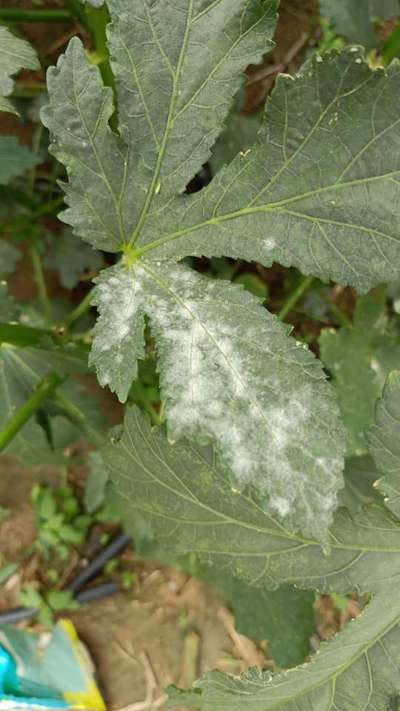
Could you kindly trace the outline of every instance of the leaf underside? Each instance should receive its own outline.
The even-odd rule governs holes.
[[[387,711],[395,709],[400,688],[400,604],[397,587],[376,597],[358,619],[348,624],[347,628],[328,643],[323,643],[318,655],[314,655],[308,664],[291,671],[273,675],[253,670],[240,677],[233,677],[220,672],[209,672],[196,683],[193,691],[187,692],[171,688],[169,707],[179,706],[207,711],[273,711],[328,711],[333,708],[342,711]]]
[[[263,309],[258,300],[239,286],[207,278],[180,263],[138,263],[132,270],[120,265],[103,272],[98,279],[94,300],[101,314],[95,329],[91,361],[96,365],[100,383],[112,387],[124,401],[137,366],[132,351],[140,356],[143,352],[144,313],[148,316],[159,353],[159,366],[162,394],[165,399],[169,438],[175,440],[183,437],[214,442],[224,469],[232,474],[233,486],[239,489],[252,484],[261,496],[267,509],[278,514],[289,528],[299,528],[308,535],[324,538],[336,506],[336,492],[342,485],[343,455],[342,430],[338,422],[337,407],[319,362],[308,350],[288,336],[288,327]]]
[[[102,453],[124,524],[137,540],[142,542],[147,538],[162,551],[172,551],[178,556],[195,555],[201,562],[218,567],[256,587],[271,588],[286,584],[340,593],[378,591],[395,582],[400,570],[400,528],[384,506],[372,505],[351,516],[344,508],[337,511],[329,539],[330,555],[326,555],[320,544],[297,533],[291,533],[260,507],[258,499],[248,490],[241,494],[234,492],[207,451],[190,443],[171,445],[163,433],[152,429],[146,417],[136,408],[127,408],[123,438],[118,443],[108,444]]]
[[[194,555],[208,565],[217,566],[221,575],[236,577],[261,590],[288,582],[304,587],[318,588],[325,592],[376,591],[375,597],[357,621],[353,622],[331,642],[327,643],[308,665],[286,674],[273,675],[251,672],[239,678],[216,672],[206,674],[190,693],[171,690],[171,705],[179,704],[208,711],[266,711],[270,709],[328,711],[331,707],[344,711],[386,711],[400,690],[399,655],[399,637],[400,605],[397,582],[400,556],[400,527],[380,505],[368,507],[353,518],[344,509],[338,513],[331,534],[331,552],[327,556],[316,543],[288,533],[264,512],[250,495],[233,493],[215,469],[215,462],[208,452],[189,444],[171,446],[161,432],[151,428],[148,420],[136,407],[127,411],[123,436],[118,443],[109,445],[103,450],[103,460],[111,478],[114,497],[126,528],[141,546],[155,546],[159,557]]]
[[[226,570],[221,570],[215,566],[194,566],[193,575],[216,586],[224,595],[231,606],[235,617],[235,628],[239,633],[259,642],[267,640],[269,654],[280,668],[290,668],[302,663],[310,651],[310,639],[315,629],[314,592],[296,589],[291,586],[282,586],[275,590],[267,590],[256,588],[226,574]]]

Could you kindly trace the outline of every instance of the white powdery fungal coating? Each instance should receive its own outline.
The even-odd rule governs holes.
[[[143,313],[148,314],[158,350],[160,378],[166,405],[169,439],[194,438],[214,443],[221,462],[230,473],[236,490],[252,484],[264,500],[265,508],[281,518],[289,528],[301,528],[307,535],[323,538],[331,521],[336,502],[336,492],[342,485],[343,455],[343,434],[338,422],[336,405],[319,363],[311,354],[289,337],[287,327],[261,307],[257,299],[237,286],[224,282],[210,280],[180,264],[137,263],[132,271],[115,266],[113,274],[98,284],[96,301],[101,313],[96,339],[97,355],[112,353],[114,372],[130,366],[124,349]],[[108,383],[117,379],[107,372]],[[130,346],[129,359],[135,360]]]
[[[149,316],[159,351],[161,382],[167,402],[168,429],[171,439],[203,437],[215,443],[220,459],[233,475],[235,487],[241,489],[252,483],[265,499],[265,505],[289,524],[302,518],[312,536],[328,525],[336,503],[336,492],[342,486],[341,474],[343,467],[342,433],[338,427],[337,410],[317,360],[287,336],[287,330],[277,319],[266,312],[253,297],[232,285],[208,279],[181,265],[157,266],[151,264],[138,271],[137,276],[145,291],[153,292],[153,297],[144,308]]]
[[[144,327],[141,289],[140,284],[133,273],[118,265],[102,272],[97,279],[93,302],[98,307],[99,315],[94,332],[94,338],[89,362],[96,367],[99,382],[103,386],[108,385],[112,391],[116,392],[122,401],[126,400],[132,381],[137,375],[137,359],[144,356],[144,344],[143,331]]]

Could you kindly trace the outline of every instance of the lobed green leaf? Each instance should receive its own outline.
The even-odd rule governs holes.
[[[251,483],[263,498],[266,509],[277,513],[289,528],[299,529],[311,536],[324,538],[337,503],[336,492],[342,487],[343,453],[343,431],[339,423],[337,407],[319,362],[303,345],[288,337],[289,329],[280,320],[263,309],[258,299],[239,286],[220,280],[210,280],[182,264],[142,262],[129,269],[123,263],[102,273],[98,280],[94,299],[100,311],[90,362],[96,366],[100,383],[116,391],[122,400],[126,399],[143,343],[144,313],[148,316],[158,349],[161,390],[165,401],[170,440],[186,438],[214,443],[224,470],[231,473],[233,485],[240,490]]]
[[[385,20],[397,17],[400,13],[400,6],[398,0],[320,0],[320,5],[321,13],[332,21],[334,27],[337,32],[356,44],[360,44],[366,47],[374,47],[377,43],[377,36],[374,31],[373,22],[375,19]]]
[[[12,179],[21,175],[26,171],[36,166],[41,160],[35,155],[25,146],[19,143],[15,136],[0,136],[0,185],[6,185]]]
[[[12,78],[16,74],[23,68],[35,70],[39,69],[40,67],[35,51],[27,42],[14,36],[6,27],[0,26],[0,111],[17,113],[11,101],[7,97],[12,93],[14,84]]]
[[[298,533],[291,533],[261,507],[259,500],[249,490],[240,494],[231,487],[208,452],[188,443],[171,446],[162,432],[151,428],[147,419],[136,407],[127,410],[123,437],[116,443],[109,443],[102,453],[113,487],[113,494],[124,523],[140,546],[146,548],[146,538],[155,550],[154,556],[165,553],[176,556],[193,555],[206,564],[215,566],[257,588],[273,588],[283,584],[341,593],[378,591],[395,584],[400,571],[400,527],[383,506],[371,506],[352,516],[344,509],[338,510],[329,537],[329,554],[316,542]]]
[[[400,360],[400,341],[397,333],[391,330],[386,311],[385,295],[382,289],[379,293],[372,293],[358,300],[354,316],[352,328],[344,327],[338,330],[326,329],[322,331],[319,341],[321,349],[320,356],[323,363],[330,370],[333,384],[336,390],[342,418],[347,430],[347,456],[359,456],[367,453],[366,431],[373,423],[377,399],[381,396],[387,375]]]
[[[368,435],[370,451],[378,469],[384,476],[377,481],[378,490],[385,496],[385,502],[388,507],[396,516],[400,518],[400,371],[394,371],[388,377],[383,393],[382,398],[378,403],[376,413],[376,423],[369,431]]]
[[[205,711],[259,711],[327,711],[334,708],[343,711],[385,711],[396,708],[400,685],[400,603],[397,585],[376,596],[359,618],[348,624],[346,628],[331,641],[322,644],[321,648],[309,663],[289,672],[274,674],[252,670],[239,678],[218,672],[209,672],[197,683],[192,691],[182,693],[171,687],[169,708],[178,705]]]

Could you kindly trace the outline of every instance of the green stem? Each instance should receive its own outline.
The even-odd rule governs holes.
[[[115,82],[110,63],[110,58],[107,41],[106,28],[110,20],[110,16],[106,7],[96,8],[88,6],[83,6],[79,0],[64,0],[66,6],[70,12],[85,28],[91,37],[94,52],[96,56],[96,61],[102,76],[104,84],[113,90],[115,102],[117,106]],[[115,131],[118,126],[116,111],[109,122],[111,126]]]
[[[331,300],[322,290],[320,293],[322,297],[327,304],[330,310],[335,317],[337,321],[340,325],[345,327],[349,329],[353,329],[353,324],[349,317],[338,307],[336,303]]]
[[[80,2],[80,0],[64,0],[65,10],[68,14],[76,19],[87,29],[85,11],[83,3]]]
[[[154,425],[159,426],[163,423],[163,418],[159,415],[154,407],[150,397],[149,397],[147,392],[141,381],[138,379],[133,383],[131,392],[132,398],[135,403],[145,409],[149,415]]]
[[[400,56],[400,25],[398,25],[393,31],[385,43],[382,49],[382,57],[384,64],[388,64],[396,57]]]
[[[9,22],[15,22],[19,23],[26,22],[68,22],[72,20],[71,15],[69,11],[54,9],[39,9],[31,10],[7,8],[0,8],[0,21]]]
[[[51,373],[44,378],[38,385],[35,391],[19,410],[14,415],[0,432],[0,451],[2,451],[12,440],[25,424],[32,415],[39,409],[43,402],[53,394],[58,386],[62,381],[60,377],[55,373]]]
[[[46,285],[43,270],[40,256],[36,246],[32,245],[30,252],[34,275],[34,277],[38,291],[39,300],[41,304],[43,312],[48,320],[51,321],[52,317],[52,307],[49,299]]]
[[[283,321],[296,304],[305,293],[309,290],[312,285],[314,281],[314,276],[305,276],[300,279],[298,284],[293,291],[289,294],[277,316]]]
[[[89,311],[92,305],[93,293],[93,289],[91,289],[77,307],[72,311],[69,314],[64,321],[63,325],[67,330],[86,313]]]
[[[5,231],[12,231],[33,223],[41,217],[52,213],[64,203],[64,198],[60,196],[52,200],[39,206],[28,215],[20,217],[9,223],[2,225],[2,229]]]
[[[61,393],[58,392],[54,394],[54,402],[59,405],[59,406],[64,413],[66,417],[86,435],[90,441],[100,448],[104,443],[104,437],[89,425],[85,416],[74,403],[73,403]]]
[[[62,344],[61,338],[54,331],[27,326],[20,324],[6,323],[0,322],[0,344],[5,343],[22,347],[29,346],[38,347],[42,344],[48,345],[49,340],[56,345]]]
[[[106,7],[97,9],[92,7],[86,7],[87,26],[92,38],[93,46],[99,59],[99,68],[105,85],[112,88],[115,96],[115,82],[110,63],[110,58],[107,41],[106,28],[110,21],[110,17]]]

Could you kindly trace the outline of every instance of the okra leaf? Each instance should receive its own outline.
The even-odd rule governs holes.
[[[79,41],[75,37],[57,68],[49,70],[48,83],[51,102],[42,115],[53,136],[53,151],[66,166],[71,180],[65,188],[69,208],[63,217],[81,237],[108,251],[132,250],[136,256],[148,259],[180,259],[186,255],[225,256],[259,261],[268,266],[274,261],[366,291],[376,283],[399,278],[399,228],[400,122],[395,98],[400,88],[400,63],[394,62],[385,70],[371,70],[356,48],[309,61],[296,79],[281,75],[266,109],[265,118],[254,146],[220,171],[210,185],[195,195],[181,195],[185,185],[205,159],[227,112],[240,67],[260,56],[259,37],[261,31],[265,51],[272,28],[272,1],[261,7],[257,2],[212,2],[207,6],[188,0],[181,0],[178,4],[112,0],[110,7],[113,22],[109,34],[119,101],[120,138],[107,125],[113,110],[111,89],[103,87],[98,70],[89,64]],[[251,26],[242,36],[244,16]],[[214,44],[224,52],[223,57],[215,55]]]
[[[52,152],[66,165],[70,181],[66,188],[66,201],[69,206],[62,219],[74,227],[77,234],[98,247],[116,251],[140,230],[145,221],[154,197],[163,185],[162,203],[183,190],[208,157],[230,108],[232,99],[242,81],[241,74],[249,63],[257,63],[272,46],[271,38],[276,24],[276,0],[268,0],[262,3],[257,0],[220,0],[206,3],[202,0],[182,0],[172,3],[167,0],[155,3],[148,0],[109,0],[108,5],[112,20],[109,30],[109,43],[117,89],[119,126],[122,140],[110,130],[108,122],[113,110],[112,91],[103,87],[98,70],[89,64],[80,41],[75,37],[57,66],[48,72],[48,85],[51,102],[41,116],[53,136]]]
[[[25,146],[19,143],[15,136],[0,136],[0,185],[6,185],[12,179],[21,175],[26,171],[37,165],[41,160],[36,156]]]
[[[0,322],[5,321],[11,321],[18,318],[19,314],[19,308],[17,304],[12,295],[9,294],[6,282],[0,280]],[[1,250],[0,252],[0,260],[1,258]]]
[[[215,566],[202,566],[197,572],[194,566],[193,574],[214,585],[223,593],[233,610],[235,617],[235,628],[238,632],[259,642],[266,640],[268,644],[268,652],[280,668],[290,668],[302,663],[310,651],[310,639],[315,630],[315,613],[314,608],[315,596],[312,591],[296,589],[285,585],[276,590],[266,590],[257,588],[226,574],[226,570],[220,570]]]
[[[366,431],[373,424],[377,399],[381,396],[387,375],[400,360],[400,342],[397,334],[391,332],[386,312],[385,294],[381,291],[366,295],[358,300],[353,321],[353,327],[343,327],[336,331],[332,329],[323,330],[319,340],[321,348],[321,360],[331,373],[332,381],[337,393],[342,418],[347,430],[347,456],[359,456],[365,454],[368,450]]]
[[[227,574],[245,581],[256,588],[273,589],[282,584],[290,584],[305,588],[318,589],[322,592],[350,593],[356,590],[361,593],[383,590],[393,583],[395,588],[400,570],[400,526],[384,506],[372,505],[352,515],[345,509],[339,509],[329,536],[327,548],[301,534],[290,532],[260,506],[259,498],[249,489],[240,494],[232,488],[206,450],[187,442],[171,445],[162,431],[151,428],[149,421],[137,408],[129,408],[126,412],[123,437],[116,443],[108,443],[102,453],[105,466],[109,472],[113,497],[126,529],[131,532],[143,553],[149,545],[154,559],[192,555],[202,563],[216,566]]]
[[[373,21],[377,19],[385,20],[397,17],[400,13],[400,6],[398,0],[320,0],[320,5],[321,13],[332,21],[333,26],[337,33],[345,37],[354,44],[360,44],[366,47],[374,47],[377,43],[377,37],[373,27]]]
[[[369,505],[382,502],[381,496],[376,489],[376,482],[379,477],[379,472],[371,456],[366,455],[362,456],[352,457],[346,460],[345,473],[345,486],[339,495],[339,505],[346,507],[351,512],[358,513]]]
[[[61,285],[67,289],[73,289],[85,275],[85,272],[98,272],[104,265],[104,261],[101,253],[91,248],[89,245],[81,244],[78,249],[76,240],[70,231],[66,231],[60,235],[51,235],[49,242],[50,250],[44,259],[44,265],[51,268],[58,270],[60,278]]]
[[[54,370],[63,375],[73,372],[84,372],[87,368],[87,356],[75,350],[55,351],[31,348],[19,348],[3,343],[0,347],[0,430],[4,427],[31,395],[38,384],[45,375]],[[17,434],[3,452],[7,454],[13,454],[26,464],[31,466],[58,463],[62,462],[62,453],[51,446],[45,430],[39,423],[36,418],[32,417]],[[61,393],[65,387],[68,395],[68,384],[61,386]]]
[[[214,442],[222,466],[239,490],[250,483],[258,491],[267,510],[277,513],[290,529],[299,529],[316,538],[324,538],[337,503],[336,494],[343,484],[343,435],[334,398],[319,361],[301,344],[290,338],[288,327],[264,309],[258,299],[239,286],[220,280],[212,280],[181,264],[144,262],[128,268],[122,264],[102,272],[98,280],[94,299],[100,311],[100,317],[95,330],[90,362],[96,366],[100,383],[109,386],[125,401],[137,367],[136,358],[142,355],[144,314],[148,316],[159,354],[159,366],[162,395],[165,400],[170,440],[185,438]]]
[[[12,78],[16,74],[23,68],[28,69],[37,70],[40,66],[34,49],[25,41],[16,37],[5,27],[0,26],[0,111],[5,111],[14,113],[18,113],[12,103],[7,97],[12,93],[14,84]]]
[[[400,154],[395,147],[400,144],[400,125],[395,98],[400,88],[400,63],[395,62],[386,70],[371,71],[358,50],[353,48],[340,54],[334,53],[311,60],[296,79],[281,75],[266,109],[265,118],[256,143],[247,153],[237,156],[203,191],[191,196],[181,196],[157,210],[158,196],[154,201],[153,210],[135,246],[137,253],[149,258],[180,258],[186,255],[225,256],[258,261],[269,267],[273,261],[299,268],[303,273],[352,285],[362,292],[398,274],[400,259],[400,221],[396,206],[399,199]]]
[[[384,495],[386,505],[396,516],[400,518],[400,371],[394,371],[389,375],[384,389],[382,398],[378,403],[376,411],[376,423],[369,431],[368,435],[370,451],[375,461],[376,465],[383,477],[377,481],[378,490]]]
[[[235,677],[216,671],[205,674],[194,686],[193,690],[188,692],[170,688],[169,707],[180,706],[206,711],[273,711],[326,711],[333,708],[342,711],[386,711],[396,708],[400,685],[400,598],[397,584],[373,599],[358,619],[354,620],[331,641],[323,643],[318,655],[314,655],[309,663],[289,672],[276,674],[252,670],[240,677]]]
[[[239,678],[216,672],[208,673],[190,693],[171,690],[171,703],[212,711],[265,711],[269,709],[326,711],[330,702],[342,711],[387,710],[390,702],[400,690],[399,643],[400,601],[397,580],[400,570],[400,527],[382,507],[372,506],[352,518],[344,509],[338,513],[331,534],[330,554],[326,555],[319,545],[298,535],[291,535],[261,509],[257,501],[247,492],[240,495],[231,491],[228,483],[215,467],[215,462],[201,449],[189,444],[170,445],[162,432],[151,427],[147,418],[136,407],[127,411],[123,435],[117,444],[108,444],[103,451],[103,459],[110,474],[113,495],[125,527],[139,544],[139,552],[150,546],[155,557],[194,556],[209,565],[218,567],[218,575],[238,577],[260,591],[287,582],[310,588],[318,588],[324,592],[377,591],[376,595],[358,620],[353,622],[331,642],[325,644],[309,664],[287,674],[272,675],[253,671]]]
[[[22,257],[21,253],[12,243],[2,239],[0,242],[0,278],[14,273],[16,264]],[[2,316],[0,320],[5,320]]]

